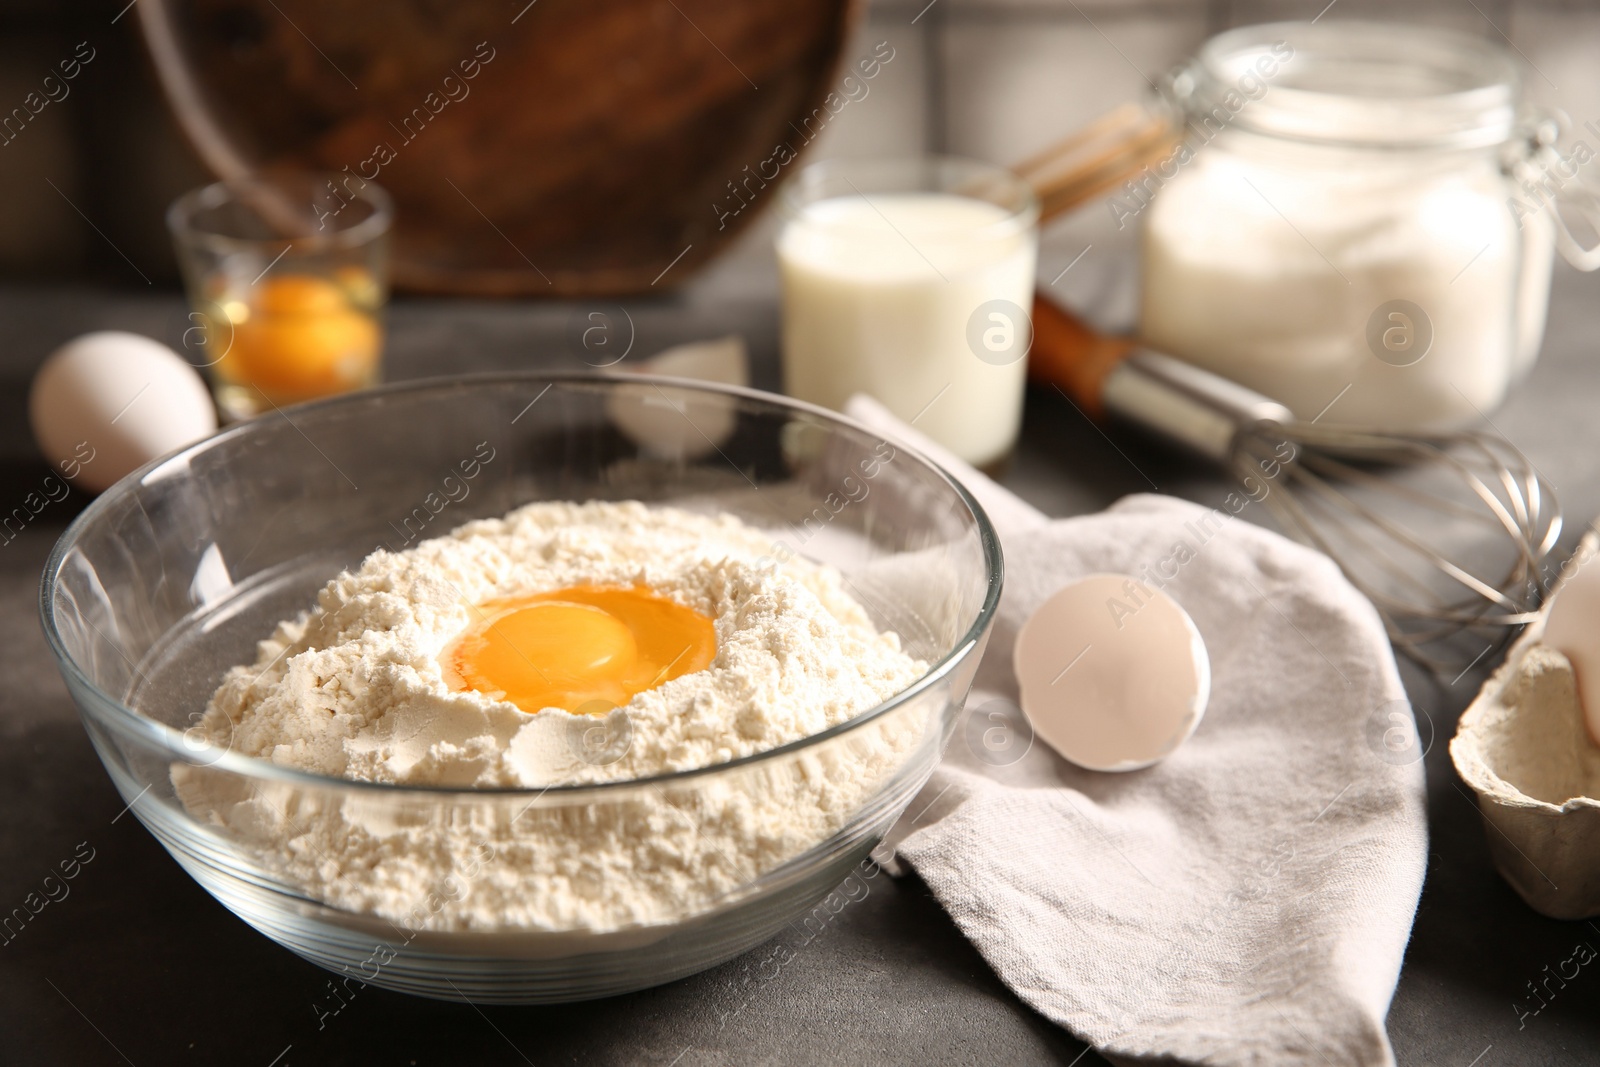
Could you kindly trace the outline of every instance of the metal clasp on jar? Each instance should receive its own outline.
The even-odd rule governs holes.
[[[1512,141],[1504,163],[1505,173],[1518,185],[1521,196],[1511,196],[1509,205],[1520,227],[1523,217],[1542,211],[1553,221],[1556,246],[1573,267],[1586,272],[1600,269],[1600,191],[1588,185],[1579,173],[1581,167],[1595,158],[1596,153],[1582,142],[1578,142],[1571,156],[1563,156],[1558,148],[1564,122],[1554,114],[1544,114],[1535,117],[1522,136]],[[1563,212],[1563,207],[1576,212],[1594,232],[1596,239],[1593,245],[1586,246],[1573,231]],[[1579,158],[1579,149],[1586,154]]]

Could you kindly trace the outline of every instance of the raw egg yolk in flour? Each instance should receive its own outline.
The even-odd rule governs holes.
[[[577,586],[550,592],[489,601],[478,605],[474,623],[445,650],[441,658],[453,690],[471,690],[511,702],[530,714],[553,707],[576,713],[602,714],[629,701],[635,694],[709,666],[717,652],[712,619],[660,596],[645,587]]]

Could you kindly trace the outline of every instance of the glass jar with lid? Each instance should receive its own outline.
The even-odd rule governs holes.
[[[1252,25],[1216,36],[1169,78],[1164,90],[1185,123],[1185,139],[1171,156],[1142,173],[1111,205],[1114,215],[1137,215],[1142,229],[1143,281],[1139,328],[1144,342],[1276,398],[1303,419],[1411,430],[1448,428],[1471,422],[1497,406],[1536,358],[1545,324],[1554,247],[1585,270],[1600,264],[1595,252],[1578,247],[1553,207],[1561,182],[1538,173],[1554,152],[1550,122],[1532,121],[1523,105],[1517,65],[1505,50],[1485,40],[1441,30],[1357,22]]]

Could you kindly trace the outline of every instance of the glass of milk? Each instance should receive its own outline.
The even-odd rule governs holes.
[[[1021,417],[1037,249],[1038,205],[1029,186],[1005,170],[969,160],[933,157],[907,160],[835,160],[809,166],[786,188],[781,201],[785,219],[777,244],[783,287],[784,385],[790,395],[838,410],[854,392],[870,394],[900,417],[969,463],[988,466],[1005,459],[1015,442]]]

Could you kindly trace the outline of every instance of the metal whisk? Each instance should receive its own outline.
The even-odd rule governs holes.
[[[1306,423],[1283,405],[1202,369],[1137,346],[1131,339],[1099,336],[1047,298],[1036,299],[1030,374],[1057,386],[1093,417],[1116,414],[1213,460],[1233,472],[1250,501],[1258,501],[1290,535],[1326,553],[1376,606],[1397,649],[1427,665],[1441,668],[1449,639],[1474,633],[1498,642],[1533,617],[1550,579],[1549,558],[1562,528],[1560,512],[1550,485],[1518,450],[1498,435],[1474,432],[1412,435]]]

